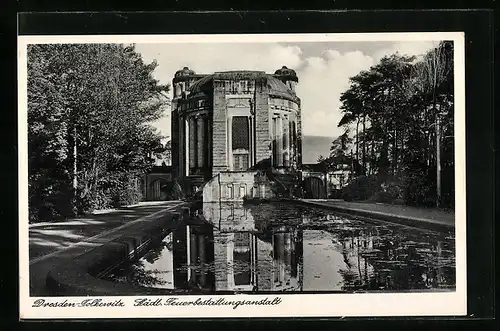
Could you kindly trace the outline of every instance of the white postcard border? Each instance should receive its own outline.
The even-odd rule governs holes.
[[[26,319],[109,318],[166,318],[197,317],[201,318],[234,317],[323,317],[390,316],[452,316],[467,315],[466,274],[466,206],[465,167],[466,161],[465,146],[465,52],[463,32],[427,32],[423,33],[387,33],[297,34],[199,35],[96,35],[18,36],[18,123],[19,237],[20,318]],[[280,304],[270,305],[242,305],[238,306],[202,305],[177,306],[171,305],[134,307],[135,300],[145,298],[153,300],[159,298],[163,303],[171,296],[145,297],[46,297],[42,298],[30,297],[29,290],[28,186],[27,151],[27,45],[35,43],[194,43],[309,42],[335,41],[340,42],[368,41],[425,41],[454,40],[455,138],[455,227],[456,253],[456,292],[424,293],[375,293],[353,294],[324,294],[234,295],[230,296],[208,295],[200,298],[215,300],[222,298],[228,301],[242,300],[281,299]],[[106,302],[122,301],[125,307],[52,307],[38,308],[33,306],[35,301],[43,298],[46,302],[65,301],[69,303],[77,303],[90,299],[101,299]],[[199,296],[175,296],[180,301],[195,301]]]

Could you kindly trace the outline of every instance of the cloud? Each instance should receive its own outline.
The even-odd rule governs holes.
[[[422,55],[429,50],[434,47],[438,45],[439,41],[433,41],[411,42],[406,42],[402,41],[393,43],[391,47],[381,49],[374,54],[374,60],[378,62],[384,55],[388,55],[393,54],[397,52],[401,55],[407,55],[411,56],[414,55],[418,57]]]
[[[323,43],[305,56],[299,44],[295,45],[284,45],[272,43],[245,43],[237,44],[233,43],[169,44],[138,44],[137,49],[147,62],[156,59],[159,65],[155,72],[155,76],[163,84],[170,83],[176,71],[185,66],[189,67],[199,73],[211,73],[215,71],[236,70],[260,70],[268,72],[272,72],[284,65],[295,69],[299,78],[297,92],[302,101],[303,133],[309,135],[336,137],[343,131],[337,125],[342,116],[339,110],[340,104],[339,97],[349,86],[349,78],[377,63],[381,57],[397,52],[410,55],[421,54],[437,44],[433,42],[395,42],[383,48],[367,50],[367,45],[357,44],[365,51],[356,50],[355,43],[351,50],[338,51],[332,41],[326,48]],[[165,135],[170,136],[170,118],[167,113],[164,118],[154,124]],[[308,45],[309,51],[312,45]]]
[[[361,71],[369,68],[374,62],[372,58],[359,51],[340,53],[334,50],[328,50],[323,53],[323,57],[311,57],[305,60],[306,64],[298,73],[299,77],[299,83],[297,87],[297,92],[302,100],[302,115],[303,131],[305,135],[326,136],[333,137],[339,135],[343,129],[336,127],[342,116],[339,110],[340,104],[340,96],[349,86],[349,78],[355,75]]]
[[[238,44],[232,43],[208,44],[136,44],[136,50],[141,53],[146,62],[157,60],[158,66],[154,73],[155,77],[163,84],[170,84],[175,72],[186,65],[198,73],[211,73],[215,71],[240,70],[257,70],[269,72],[273,72],[285,65],[291,68],[298,68],[303,61],[301,57],[302,52],[299,46],[284,46],[277,44],[266,43],[252,44],[246,43]],[[170,137],[170,117],[166,113],[165,116],[153,124],[165,135]]]
[[[420,55],[437,45],[437,42],[395,42],[389,47],[382,48],[366,54],[358,50],[344,52],[342,53],[334,49],[328,49],[322,52],[321,56],[311,57],[304,60],[305,66],[298,71],[299,79],[297,91],[302,100],[303,132],[308,135],[336,137],[342,133],[342,129],[336,127],[342,116],[340,109],[340,95],[349,88],[349,78],[377,63],[385,55],[389,55],[398,52],[405,55]]]

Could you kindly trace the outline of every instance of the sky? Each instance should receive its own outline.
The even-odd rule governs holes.
[[[343,132],[337,125],[342,116],[340,109],[340,96],[349,86],[349,78],[377,63],[383,56],[398,53],[406,55],[421,55],[436,45],[437,41],[384,41],[350,42],[340,42],[250,43],[190,43],[136,44],[136,49],[146,62],[157,61],[158,65],[153,75],[163,84],[170,84],[176,71],[186,66],[200,74],[212,73],[216,71],[239,70],[258,70],[273,73],[284,65],[295,70],[299,80],[296,90],[301,101],[302,117],[302,130],[304,135],[336,137]],[[154,124],[163,135],[170,137],[170,115],[168,109],[163,117]]]

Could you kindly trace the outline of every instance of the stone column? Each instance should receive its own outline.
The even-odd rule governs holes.
[[[278,281],[279,283],[283,283],[285,274],[284,273],[284,262],[285,264],[284,255],[284,249],[285,251],[284,242],[284,233],[279,233],[275,234],[275,243],[276,241],[275,248],[276,246],[275,257],[276,268],[275,270],[278,274]]]
[[[296,164],[295,159],[295,144],[293,130],[293,118],[290,118],[289,121],[288,125],[289,135],[289,166],[295,168]]]
[[[187,276],[186,283],[190,280],[191,276],[191,269],[190,264],[191,266],[191,261],[190,257],[192,253],[191,252],[191,235],[190,226],[188,225],[186,225],[186,256],[187,272]]]
[[[208,168],[212,168],[212,162],[213,164],[212,157],[212,127],[213,123],[211,118],[210,116],[206,118],[206,131],[207,133],[206,138],[207,142],[206,157],[206,165]],[[213,176],[213,173],[209,175]]]
[[[254,151],[253,138],[253,129],[252,116],[248,116],[247,118],[248,122],[249,136],[249,149],[248,166],[251,167],[254,165],[253,160]]]
[[[280,115],[277,120],[277,154],[278,160],[277,165],[279,166],[283,166],[283,119],[282,115]]]
[[[189,240],[188,242],[190,246],[190,253],[188,258],[189,260],[189,265],[193,267],[197,265],[198,256],[199,252],[197,243],[197,239],[198,235],[194,232],[192,228],[190,227],[191,231],[190,232]],[[193,269],[190,268],[190,273],[192,278],[193,277],[194,278],[196,274]]]
[[[272,150],[270,149],[272,140],[272,136],[270,134],[270,128],[272,124],[268,122],[273,118],[270,114],[268,101],[269,97],[269,89],[266,82],[255,81],[255,99],[254,108],[255,112],[254,116],[255,136],[255,163],[265,160],[270,158]]]
[[[199,257],[199,261],[201,265],[204,265],[206,260],[206,254],[205,247],[206,249],[205,237],[204,235],[200,235],[199,237],[198,235],[198,245]],[[206,277],[207,273],[203,271],[200,274],[200,282],[202,286],[206,286]]]
[[[233,161],[232,142],[232,116],[228,116],[227,121],[227,152],[228,158],[227,165],[228,169],[233,170]]]
[[[235,237],[234,233],[232,233],[227,235],[227,265],[230,266],[234,266],[234,237]],[[228,287],[227,290],[233,290],[235,286],[234,273],[234,268],[230,267],[227,270],[227,283]]]
[[[198,168],[203,168],[205,165],[205,145],[206,141],[205,136],[205,117],[203,116],[197,118],[197,164]]]
[[[288,118],[285,118],[283,122],[283,128],[284,132],[283,135],[283,161],[284,159],[283,165],[286,167],[290,166],[290,152],[289,131],[289,122]]]
[[[190,131],[189,118],[186,116],[184,120],[184,141],[183,145],[184,155],[184,159],[183,157],[185,172],[185,176],[189,176],[190,168],[189,170],[190,157],[190,153],[189,149],[190,143]]]
[[[272,149],[271,158],[272,162],[272,166],[276,166],[278,164],[278,160],[277,153],[278,146],[277,139],[278,141],[277,132],[277,117],[273,116],[271,118],[271,129]]]
[[[180,152],[180,140],[182,136],[180,134],[179,120],[177,106],[177,102],[173,99],[171,109],[172,109],[171,114],[171,156],[172,174],[176,179],[181,175],[180,168],[181,168],[179,160]]]
[[[226,108],[226,103],[224,87],[224,81],[215,81],[214,83],[213,108],[211,130],[211,155],[212,175],[215,175],[223,171],[227,170],[227,140],[226,129],[229,130],[227,127]]]
[[[189,148],[188,146],[189,152],[189,168],[195,168],[196,166],[196,138],[197,140],[196,133],[196,119],[193,117],[189,117]]]
[[[296,122],[296,126],[297,146],[297,155],[296,153],[297,161],[297,165],[300,166],[302,165],[302,137],[301,118],[301,114],[300,105],[297,113]]]

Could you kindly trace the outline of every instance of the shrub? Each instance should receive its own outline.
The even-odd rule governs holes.
[[[397,201],[401,201],[403,197],[403,190],[401,182],[397,178],[393,178],[387,183],[382,183],[380,186],[380,190],[376,192],[371,196],[369,200],[381,203],[394,203]]]
[[[68,186],[61,180],[49,178],[51,179],[40,180],[34,183],[30,183],[28,190],[29,196],[28,206],[29,210],[29,222],[32,223],[57,220],[66,217],[72,216],[73,212],[72,207],[72,198],[73,194]]]
[[[375,193],[380,191],[380,186],[377,181],[376,177],[372,176],[361,176],[356,178],[350,183],[342,189],[341,197],[346,201],[353,201],[366,200],[373,196]]]
[[[338,199],[342,198],[342,190],[340,189],[332,189],[330,193],[329,199]]]
[[[117,185],[111,190],[112,194],[112,198],[113,206],[117,207],[129,205],[137,203],[142,200],[142,193],[140,187],[137,182],[137,178],[134,176],[126,173],[122,173],[117,176],[121,179]]]
[[[403,185],[398,181],[394,181],[396,182],[390,182],[386,185],[385,190],[385,191],[390,199],[393,200],[402,199],[404,194]]]
[[[384,191],[378,191],[380,192],[376,192],[369,200],[381,203],[391,203],[394,199],[388,192]]]
[[[405,179],[405,188],[403,196],[406,205],[410,205],[431,206],[435,205],[436,193],[436,187],[435,182],[431,174],[427,173],[421,174],[423,173],[412,172],[408,172],[408,173]]]
[[[96,188],[85,196],[80,199],[78,208],[80,212],[85,213],[91,212],[95,210],[105,209],[129,205],[137,203],[142,200],[142,193],[137,174],[124,172],[115,172],[100,180]]]

